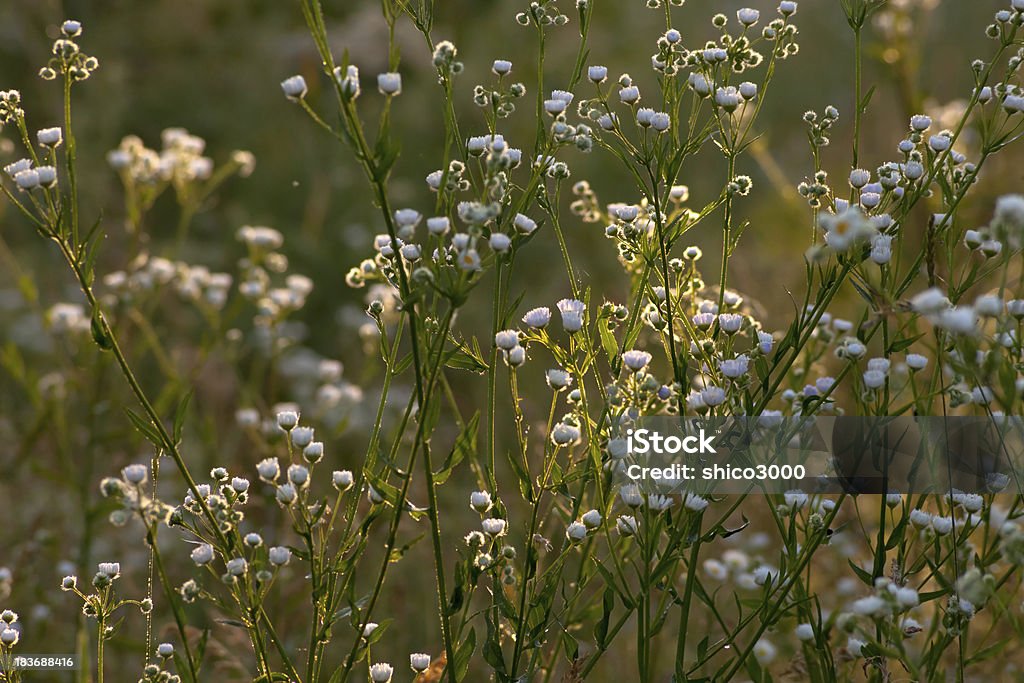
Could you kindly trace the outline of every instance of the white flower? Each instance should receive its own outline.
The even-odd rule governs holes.
[[[291,560],[291,551],[289,548],[282,546],[274,546],[269,548],[268,553],[268,558],[271,564],[278,566],[286,565]]]
[[[458,264],[461,270],[472,272],[480,270],[480,258],[478,252],[474,249],[468,249],[458,253]]]
[[[972,308],[959,306],[941,312],[938,317],[934,322],[936,326],[947,330],[955,334],[973,334],[978,331],[977,324],[977,314]]]
[[[282,410],[276,414],[276,420],[279,427],[284,430],[288,431],[294,428],[298,423],[299,416],[296,410]]]
[[[798,639],[805,642],[810,641],[814,639],[814,633],[813,626],[809,623],[801,623],[796,627],[795,632]]]
[[[5,628],[0,633],[0,644],[9,647],[16,645],[20,637],[20,633],[17,629]]]
[[[581,520],[584,525],[589,529],[594,529],[599,527],[602,521],[602,516],[598,510],[592,509],[582,515]]]
[[[671,119],[668,113],[661,112],[655,112],[651,119],[651,126],[658,132],[665,132],[671,127]]]
[[[148,476],[148,469],[145,465],[139,464],[133,464],[123,468],[122,475],[126,482],[137,486],[145,482]]]
[[[52,127],[39,130],[37,133],[37,139],[40,145],[46,147],[54,148],[60,145],[62,141],[62,129],[59,127]]]
[[[902,620],[901,624],[901,628],[905,637],[910,637],[922,631],[923,628],[919,622],[915,619],[908,617]]]
[[[1001,223],[1007,223],[1018,229],[1024,228],[1024,196],[1016,194],[1002,196],[997,200],[995,212],[995,221]]]
[[[470,507],[474,510],[481,514],[489,510],[492,506],[492,499],[488,491],[476,491],[471,493],[470,500]]]
[[[871,239],[871,245],[870,258],[875,264],[882,265],[889,263],[892,257],[892,236],[884,233],[877,233]]]
[[[315,433],[313,428],[304,426],[300,426],[291,430],[290,437],[291,443],[296,447],[301,449],[306,447],[313,441]]]
[[[629,452],[629,447],[627,439],[619,437],[617,438],[609,439],[607,446],[607,450],[610,456],[615,459],[620,459],[625,457]]]
[[[572,384],[572,377],[570,373],[564,370],[555,368],[547,370],[545,375],[548,386],[555,391],[559,391],[568,387]]]
[[[551,317],[551,310],[545,307],[539,307],[530,310],[522,317],[522,322],[532,328],[537,329],[541,329],[545,327],[549,324]]]
[[[647,501],[648,508],[654,511],[661,511],[669,509],[673,506],[675,501],[671,497],[664,495],[649,495]]]
[[[685,496],[684,505],[688,510],[695,512],[702,512],[708,507],[709,503],[706,499],[696,494],[689,493]]]
[[[402,88],[402,79],[401,74],[393,72],[380,73],[377,77],[378,89],[384,96],[396,96],[401,94]]]
[[[928,360],[924,355],[910,353],[912,354],[907,354],[905,361],[908,368],[912,371],[918,371],[923,369],[928,365]]]
[[[861,212],[858,207],[849,207],[837,214],[822,213],[819,218],[819,224],[825,232],[826,243],[833,250],[839,252],[845,251],[860,240],[873,236],[876,232],[876,228]]]
[[[422,673],[429,668],[431,662],[431,658],[429,654],[421,653],[412,653],[410,656],[410,666],[413,671],[417,673]]]
[[[702,74],[696,72],[692,72],[688,78],[688,82],[690,86],[696,94],[702,97],[706,97],[711,94],[713,87]]]
[[[937,288],[933,287],[916,294],[910,301],[911,306],[914,311],[926,315],[936,314],[946,309],[951,305],[948,298]]]
[[[733,548],[722,553],[722,560],[729,569],[733,571],[746,571],[751,564],[751,558],[742,551]]]
[[[579,427],[562,422],[560,422],[552,428],[551,436],[552,440],[556,445],[563,446],[571,444],[579,441],[581,437],[581,433]]]
[[[512,62],[508,60],[499,59],[493,61],[492,70],[496,75],[503,76],[508,74],[512,69]]]
[[[629,370],[635,373],[645,368],[650,362],[652,358],[651,354],[647,352],[634,349],[623,353],[622,358],[624,363]]]
[[[930,526],[932,519],[932,515],[924,510],[919,509],[915,509],[910,512],[909,520],[911,524],[917,528],[922,529]]]
[[[861,189],[870,182],[871,175],[869,171],[862,169],[854,169],[850,174],[849,179],[850,185],[856,189]]]
[[[607,79],[608,71],[607,67],[595,65],[588,67],[588,78],[595,83],[601,83]]]
[[[24,158],[4,166],[4,172],[13,179],[20,172],[30,169],[32,165],[32,161],[28,159]]]
[[[639,488],[636,484],[629,484],[622,487],[619,491],[620,498],[625,505],[632,508],[640,507],[643,503],[643,496]]]
[[[949,149],[951,145],[951,138],[946,135],[937,135],[931,136],[928,141],[929,147],[936,152],[943,152]]]
[[[755,83],[747,81],[740,84],[738,89],[742,98],[749,101],[755,99],[757,95],[758,89],[757,85]]]
[[[565,110],[567,105],[565,101],[560,99],[548,99],[543,102],[544,109],[549,114],[554,116],[563,113]]]
[[[948,535],[953,529],[954,523],[952,517],[946,516],[933,516],[930,521],[932,529],[939,535]]]
[[[734,359],[725,360],[719,361],[719,368],[723,375],[730,379],[735,379],[747,373],[749,368],[749,358],[745,355],[741,355]]]
[[[743,8],[737,11],[737,18],[741,24],[748,27],[756,24],[759,19],[760,14],[758,10],[749,8]]]
[[[631,86],[620,89],[619,93],[620,101],[626,104],[630,104],[631,105],[637,103],[640,99],[640,93],[637,86]]]
[[[805,492],[798,490],[791,490],[784,493],[785,504],[791,509],[795,510],[804,507],[808,501],[808,497]]]
[[[51,188],[55,186],[57,181],[57,171],[54,166],[44,165],[45,166],[40,166],[35,169],[40,185],[47,188]]]
[[[580,301],[572,299],[563,299],[556,303],[561,315],[563,328],[571,334],[579,331],[583,326],[583,315],[585,311],[585,304]]]
[[[768,565],[762,565],[753,570],[753,578],[756,585],[763,586],[770,581],[774,584],[777,580],[779,575],[779,570]]]
[[[847,653],[853,657],[861,657],[865,645],[864,641],[858,639],[853,637],[849,637],[846,647]]]
[[[702,566],[706,574],[711,578],[718,581],[723,581],[728,578],[728,569],[723,563],[718,560],[713,558],[709,558],[704,561]]]
[[[625,515],[617,518],[616,527],[619,534],[623,536],[632,536],[637,533],[638,527],[636,519],[632,516]]]
[[[76,20],[65,20],[61,26],[61,31],[64,36],[69,37],[76,37],[82,32],[82,23]]]
[[[863,373],[863,379],[865,386],[869,389],[874,390],[880,388],[885,384],[886,376],[883,372],[876,370],[869,370]]]
[[[204,565],[212,561],[214,554],[213,546],[204,543],[197,546],[193,549],[190,555],[193,562],[198,565]]]
[[[745,319],[744,315],[729,313],[722,313],[717,317],[719,328],[725,333],[731,335],[736,333],[740,330]]]
[[[339,85],[342,93],[347,99],[354,99],[358,97],[361,92],[358,68],[354,65],[349,64],[343,73],[341,66],[336,67],[333,73],[335,78]]]
[[[999,240],[989,239],[983,242],[980,247],[981,251],[988,257],[993,257],[998,255],[1002,250],[1002,244]]]
[[[504,519],[496,518],[486,518],[481,521],[481,528],[484,533],[492,537],[497,537],[503,535],[506,529],[506,522]]]
[[[242,576],[247,572],[248,566],[247,561],[243,558],[234,558],[229,560],[226,566],[228,574],[232,576]]]
[[[764,666],[771,663],[775,658],[777,654],[776,648],[770,641],[763,639],[759,639],[755,644],[752,651],[755,658],[760,665]]]
[[[774,337],[769,333],[761,331],[758,331],[757,335],[758,337],[758,348],[762,353],[767,354],[771,352],[774,344]]]
[[[903,607],[908,608],[916,606],[919,604],[919,596],[918,591],[910,587],[900,587],[894,589],[894,595],[898,604]]]
[[[341,492],[352,486],[354,479],[353,472],[346,470],[332,472],[332,485]]]
[[[427,230],[433,235],[441,236],[447,233],[450,229],[450,222],[448,218],[443,216],[438,217],[432,217],[427,219]]]
[[[496,252],[503,253],[509,250],[511,246],[511,238],[506,234],[499,232],[495,232],[490,235],[489,242],[489,246]]]
[[[715,104],[728,112],[733,112],[738,108],[741,98],[739,93],[736,88],[732,86],[718,88],[715,93]]]
[[[294,75],[281,82],[281,86],[282,90],[288,99],[295,101],[305,97],[308,91],[306,83],[304,79],[301,75]]]
[[[14,180],[18,188],[23,191],[29,191],[39,186],[40,182],[38,171],[33,169],[29,169],[15,173]]]
[[[793,0],[782,0],[777,11],[784,16],[790,16],[796,13],[797,9],[797,3]]]
[[[387,663],[375,663],[370,668],[370,678],[373,683],[388,683],[392,680],[393,672],[393,667]]]
[[[980,296],[975,300],[974,309],[979,315],[986,317],[998,317],[1002,313],[1004,305],[1002,298],[994,294]]]
[[[932,124],[932,119],[925,115],[914,115],[911,119],[910,124],[912,129],[918,132],[922,132],[928,129]]]
[[[280,473],[280,466],[277,458],[267,458],[257,463],[257,471],[261,479],[268,482],[276,481]]]
[[[880,597],[876,595],[872,595],[854,601],[850,606],[850,611],[856,614],[867,616],[879,616],[888,613],[889,609],[888,604]]]
[[[517,214],[512,222],[518,232],[528,235],[534,232],[538,227],[536,222],[532,219],[522,214]]]
[[[519,345],[519,333],[515,330],[504,330],[496,333],[495,338],[495,344],[497,348],[505,351],[509,351]]]
[[[568,525],[566,532],[566,537],[572,542],[578,542],[585,538],[588,532],[587,528],[582,522],[575,521]]]
[[[275,497],[279,504],[283,506],[290,506],[297,498],[297,492],[295,486],[291,483],[285,483],[277,487],[275,494]]]
[[[507,352],[506,361],[512,367],[518,367],[523,365],[526,360],[526,351],[524,347],[518,345]]]
[[[700,391],[700,395],[701,399],[706,406],[713,408],[725,402],[726,396],[725,390],[716,386],[708,386]]]

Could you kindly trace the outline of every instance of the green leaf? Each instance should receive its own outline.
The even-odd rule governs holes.
[[[454,661],[450,664],[454,668],[456,680],[463,680],[467,673],[470,661],[476,646],[476,638],[475,629],[471,629],[468,636],[464,642],[460,645],[455,654]]]
[[[606,320],[600,320],[597,325],[602,346],[611,364],[618,355],[618,343],[611,329],[609,328]]]
[[[923,332],[922,334],[911,337],[899,338],[892,342],[889,347],[889,353],[898,353],[907,349],[924,336]]]
[[[487,634],[483,649],[483,656],[485,660],[494,670],[501,677],[506,676],[506,670],[503,653],[501,647],[499,633],[491,616],[491,610],[485,611],[485,618],[487,629]]]
[[[181,401],[176,411],[173,426],[173,437],[175,444],[180,444],[182,433],[187,413],[188,406],[195,391],[190,390]]]
[[[874,578],[871,573],[857,566],[852,560],[848,560],[848,564],[854,571],[857,576],[867,585],[874,585]]]
[[[107,329],[98,308],[93,310],[90,326],[92,337],[97,346],[104,351],[110,351],[113,347],[113,343],[107,333]]]
[[[435,485],[440,485],[446,482],[455,468],[468,456],[476,455],[477,447],[477,438],[480,415],[479,410],[469,421],[457,438],[452,449],[441,468],[434,476]]]
[[[594,631],[595,639],[600,650],[605,650],[607,646],[607,638],[611,614],[614,608],[615,589],[609,585],[604,592],[602,603],[602,617],[596,626]]]
[[[425,537],[426,533],[424,532],[417,536],[407,543],[397,548],[393,548],[389,557],[389,562],[394,563],[400,561],[410,548]]]
[[[152,422],[136,413],[129,408],[125,408],[125,412],[136,429],[149,441],[156,447],[161,449],[165,447],[163,440]]]
[[[447,352],[445,358],[445,365],[450,368],[464,370],[480,374],[482,374],[488,370],[489,366],[485,361],[479,347],[479,345],[474,338],[472,348],[464,343],[454,342],[455,347]]]

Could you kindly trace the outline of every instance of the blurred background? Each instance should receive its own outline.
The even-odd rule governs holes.
[[[106,238],[98,273],[126,269],[131,253],[120,180],[104,158],[128,134],[159,150],[161,130],[179,126],[206,140],[206,154],[220,164],[241,148],[256,155],[255,171],[247,178],[233,177],[201,208],[177,259],[229,273],[245,251],[234,236],[242,224],[269,225],[283,232],[290,271],[311,277],[316,285],[300,315],[304,350],[277,370],[287,378],[318,357],[342,360],[348,381],[367,392],[328,444],[334,467],[357,467],[380,372],[359,341],[366,292],[345,287],[345,271],[371,254],[371,236],[384,230],[360,172],[350,155],[281,95],[280,80],[302,73],[311,87],[308,102],[330,120],[336,113],[297,3],[277,0],[7,0],[0,4],[0,88],[20,89],[31,130],[61,124],[59,89],[36,76],[65,17],[83,21],[81,46],[101,62],[97,73],[74,92],[84,223],[100,215]],[[113,558],[145,570],[139,527],[110,530],[97,482],[145,453],[123,419],[124,390],[115,374],[94,371],[105,362],[83,345],[73,348],[48,333],[41,312],[56,302],[82,300],[58,255],[4,202],[0,202],[0,336],[7,360],[0,369],[0,562],[14,573],[13,594],[0,602],[21,612],[35,650],[61,652],[73,647],[77,604],[55,588],[66,570]],[[741,219],[750,222],[733,262],[730,284],[762,304],[767,329],[784,328],[792,318],[788,289],[800,294],[811,214],[795,189],[812,167],[802,113],[834,104],[843,115],[823,160],[838,186],[849,171],[853,100],[852,36],[837,0],[800,3],[800,55],[781,64],[762,111],[760,142],[738,170],[754,178],[755,190],[738,204]],[[1003,0],[893,0],[868,30],[865,83],[877,86],[866,121],[861,165],[873,169],[894,157],[911,113],[930,113],[942,128],[955,118],[973,87],[969,63],[992,52],[983,30]],[[472,102],[472,86],[488,81],[491,62],[498,57],[514,61],[514,74],[534,93],[534,33],[514,23],[520,0],[439,0],[434,40],[453,40],[467,69],[455,82],[464,133],[485,133],[484,120]],[[433,200],[422,179],[439,164],[444,137],[440,93],[423,38],[405,21],[398,22],[405,93],[394,102],[393,125],[403,149],[391,183],[393,204],[428,212]],[[653,91],[650,55],[664,27],[661,13],[645,9],[643,0],[596,0],[588,64],[605,64]],[[254,477],[255,450],[235,428],[216,432],[244,404],[239,382],[215,359],[196,376],[194,459],[200,472],[217,462]],[[377,0],[324,0],[332,47],[361,67],[366,95],[359,101],[364,120],[373,121],[380,101],[368,84],[387,65],[387,32]],[[568,245],[585,280],[600,284],[594,296],[624,302],[629,287],[599,226],[566,219]],[[528,291],[524,306],[549,305],[569,293],[553,233],[535,240],[512,289]],[[988,220],[995,196],[1021,189],[1024,169],[1018,150],[994,158],[961,215],[980,226]],[[603,203],[638,200],[627,175],[608,155],[568,153],[574,180],[587,179]],[[751,4],[768,16],[777,2],[690,0],[674,16],[688,46],[717,35],[709,16]],[[416,587],[417,562],[430,562],[425,545],[389,577],[388,608],[408,618],[410,596],[428,616],[434,601]],[[681,177],[698,207],[718,195],[724,180],[724,163],[709,150],[684,166]],[[167,192],[147,216],[147,251],[167,254],[174,244],[179,210]],[[573,22],[550,40],[546,88],[565,86],[578,38]],[[395,629],[386,646],[397,662],[411,649],[439,648],[432,618],[413,628]],[[446,494],[453,540],[475,523],[464,502],[473,478],[467,474]],[[522,105],[503,130],[511,144],[529,148],[534,128],[531,107]],[[111,663],[119,681],[137,673],[142,639],[136,631],[118,640],[125,664]],[[168,339],[187,338],[191,320],[162,309],[153,311],[153,330]],[[714,220],[690,234],[705,253],[704,269],[716,273],[720,239]],[[481,302],[461,318],[460,330],[467,335],[488,336],[489,308]],[[30,388],[51,372],[68,382],[58,401],[37,400]],[[235,656],[242,633],[219,627],[213,636],[226,663]],[[0,132],[0,162],[5,164],[24,155],[9,130]],[[302,398],[301,383],[282,383],[265,403]],[[467,403],[481,400],[481,382],[457,384]],[[140,357],[146,381],[160,386],[156,361]],[[172,362],[188,361],[188,347],[173,347]],[[141,572],[125,586],[144,587]]]

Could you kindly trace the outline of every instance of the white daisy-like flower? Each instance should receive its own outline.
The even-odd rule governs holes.
[[[370,678],[373,683],[390,683],[393,675],[393,667],[387,663],[375,663],[370,668]]]
[[[651,354],[647,352],[633,349],[622,353],[622,358],[625,365],[628,369],[634,373],[644,369],[650,362],[652,358]]]
[[[551,319],[551,312],[549,308],[545,307],[539,307],[530,310],[522,317],[522,322],[532,328],[537,329],[541,329],[547,326]]]

